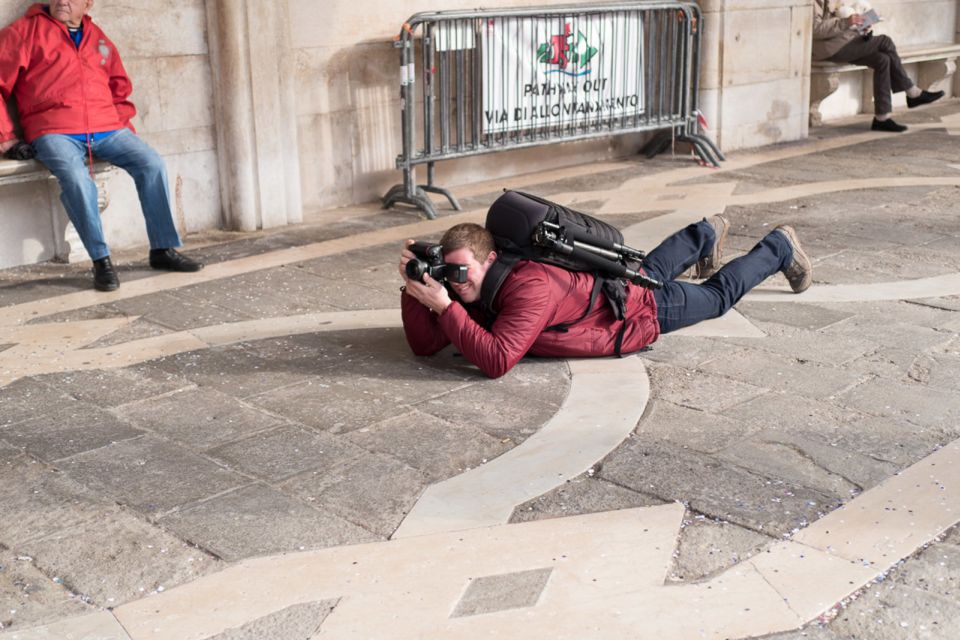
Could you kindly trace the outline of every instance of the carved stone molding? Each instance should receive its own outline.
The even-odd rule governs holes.
[[[838,90],[840,73],[836,72],[830,73],[812,73],[811,78],[809,124],[812,128],[822,125],[822,116],[819,110],[822,101]]]

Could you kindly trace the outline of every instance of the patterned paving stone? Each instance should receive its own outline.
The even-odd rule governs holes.
[[[358,457],[344,459],[292,477],[279,486],[281,490],[317,507],[363,527],[384,538],[391,536],[429,482],[423,473],[390,456],[365,452]]]
[[[875,486],[899,471],[899,467],[894,463],[881,460],[875,455],[868,455],[842,447],[836,432],[826,430],[820,433],[806,432],[790,433],[779,431],[759,433],[754,439],[758,442],[783,444],[811,463],[861,490]],[[800,464],[790,468],[800,469],[804,465]]]
[[[589,513],[663,504],[662,500],[595,478],[595,472],[582,475],[539,497],[517,506],[510,518],[510,522],[524,522],[548,518],[565,517]]]
[[[190,541],[228,561],[254,556],[296,551],[370,541],[376,539],[375,535],[334,515],[317,510],[306,504],[261,484],[254,484],[188,507],[162,518],[160,523],[183,539]]]
[[[945,429],[960,435],[960,398],[957,394],[914,384],[909,386],[887,379],[872,379],[840,395],[843,402],[870,415],[899,418],[916,424]]]
[[[820,305],[791,303],[771,303],[742,301],[736,304],[736,310],[752,321],[757,322],[782,324],[809,330],[818,330],[853,316],[853,312],[848,312],[832,310]]]
[[[772,542],[769,537],[729,523],[713,522],[702,516],[693,516],[685,520],[678,542],[674,565],[668,579],[677,582],[693,582],[701,580],[734,566],[760,552]]]
[[[351,432],[345,436],[358,445],[372,451],[393,456],[410,466],[423,472],[433,482],[446,479],[495,457],[511,447],[471,426],[448,422],[418,411],[411,411]]]
[[[748,437],[764,428],[763,423],[755,420],[735,420],[725,416],[679,405],[659,399],[651,402],[644,416],[637,425],[636,436],[646,441],[667,441],[680,446],[706,453],[714,453]]]
[[[275,361],[247,351],[243,345],[232,345],[166,357],[146,363],[145,367],[152,368],[180,377],[200,387],[205,387],[239,398],[243,398],[289,385],[297,384],[303,381],[303,376],[308,375],[321,368],[324,364],[311,361]]]
[[[155,324],[177,331],[198,327],[250,319],[254,316],[203,301],[189,300],[170,292],[159,292],[115,302],[114,306],[126,315],[143,317]]]
[[[118,414],[137,426],[183,444],[195,451],[202,451],[232,442],[255,433],[276,427],[282,423],[282,419],[250,407],[232,396],[205,388],[194,388],[128,405],[117,410]]]
[[[0,431],[6,426],[51,413],[63,408],[73,406],[81,406],[76,400],[65,393],[60,393],[43,384],[34,378],[22,378],[0,389]]]
[[[174,331],[168,328],[141,318],[133,321],[125,327],[113,332],[94,342],[88,345],[87,348],[94,349],[124,344],[130,342],[149,338],[153,338],[171,333]]]
[[[8,464],[22,455],[22,449],[12,446],[0,439],[0,465]]]
[[[882,640],[945,640],[953,636],[954,630],[960,622],[960,605],[955,597],[946,598],[897,584],[895,575],[892,580],[887,580],[871,587],[845,608],[830,625],[830,630],[841,638],[867,638]]]
[[[321,380],[313,379],[297,385],[285,387],[249,398],[250,403],[290,420],[321,430],[337,433],[350,432],[367,426],[404,410],[406,404],[402,398],[384,396],[382,386],[372,381],[362,381],[352,377],[349,381],[339,376],[327,376]],[[357,389],[358,384],[365,382],[365,389]]]
[[[208,640],[260,640],[264,638],[311,638],[320,630],[323,622],[337,604],[337,600],[325,600],[294,605],[255,621],[210,637]]]
[[[863,337],[826,335],[822,332],[810,332],[784,326],[778,329],[770,329],[767,336],[761,340],[740,338],[732,338],[728,341],[738,345],[779,354],[783,356],[833,366],[839,366],[877,351],[876,343]]]
[[[174,587],[221,568],[216,560],[202,551],[147,522],[140,520],[123,510],[104,511],[94,520],[88,521],[46,537],[19,545],[18,550],[33,557],[37,565],[49,575],[55,575],[72,592],[80,594],[98,606],[111,607]],[[93,539],[99,541],[95,546],[88,543]]]
[[[652,395],[654,399],[661,399],[678,405],[706,411],[719,412],[768,392],[767,388],[737,381],[700,371],[689,370],[663,364],[650,367],[648,371],[651,382]]]
[[[552,573],[552,568],[543,568],[493,576],[485,576],[472,579],[463,596],[456,606],[450,617],[459,617],[489,613],[510,609],[530,607],[536,604]]]
[[[67,393],[78,400],[98,406],[108,408],[165,394],[186,387],[185,381],[165,377],[151,369],[139,367],[92,371],[81,371],[47,375],[38,379],[53,389]]]
[[[184,448],[152,436],[144,436],[137,439],[116,443],[63,460],[58,466],[68,475],[91,489],[147,514],[156,514],[249,483],[250,480],[193,453]]]
[[[758,438],[740,442],[718,453],[717,458],[766,476],[780,479],[814,489],[820,493],[840,499],[846,499],[859,492],[860,487],[844,477],[841,471],[831,471],[817,464],[804,454],[803,450],[780,442],[771,442]]]
[[[0,466],[0,486],[4,487],[0,499],[0,510],[5,515],[0,520],[0,544],[13,548],[24,542],[55,533],[95,519],[110,503],[49,465],[23,457]]]
[[[862,377],[858,374],[847,370],[788,357],[774,357],[759,350],[740,347],[701,365],[703,371],[760,387],[815,398],[829,396],[848,388],[859,382]]]
[[[23,448],[31,454],[45,461],[52,461],[78,454],[99,449],[108,445],[140,436],[143,432],[121,419],[98,407],[84,403],[77,403],[65,409],[16,424],[3,430],[3,438],[12,445]]]
[[[532,360],[497,380],[484,381],[414,405],[418,410],[446,420],[474,426],[494,437],[518,443],[534,433],[558,412],[570,384],[569,375],[564,364]],[[518,405],[511,401],[519,395],[535,389],[536,393],[530,393],[529,401]]]
[[[294,315],[313,312],[338,310],[326,296],[326,284],[315,276],[297,268],[278,267],[241,275],[226,282],[217,281],[186,287],[176,293],[179,298],[197,304],[215,304],[243,316],[261,318]]]
[[[784,536],[816,519],[818,513],[830,511],[839,504],[836,499],[803,486],[759,474],[705,455],[693,453],[665,443],[648,444],[637,438],[631,438],[605,459],[600,474],[602,479],[654,496],[665,501],[682,500],[694,510],[710,517],[735,523],[772,536]]]
[[[319,433],[295,426],[279,427],[208,451],[207,455],[229,467],[270,482],[277,482],[299,473],[346,464],[362,455],[364,451],[343,438],[324,433]]]
[[[0,547],[0,601],[4,605],[0,612],[0,630],[10,634],[36,626],[94,612],[94,606],[83,602],[79,597],[69,593],[63,585],[54,582],[22,555]]]
[[[664,363],[689,369],[695,369],[702,363],[723,355],[730,349],[730,344],[725,341],[708,338],[668,334],[662,336],[652,345],[647,349],[641,352],[640,356],[646,361]]]
[[[877,417],[829,402],[793,397],[788,394],[768,394],[723,413],[727,417],[764,426],[774,433],[765,433],[765,437],[773,439],[799,437],[833,446],[882,461],[893,462],[902,468],[924,457],[954,438],[947,429],[915,424],[894,418]]]

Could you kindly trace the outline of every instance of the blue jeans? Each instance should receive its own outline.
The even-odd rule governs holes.
[[[169,198],[165,165],[160,155],[127,128],[90,144],[94,158],[109,162],[127,171],[134,179],[146,223],[146,227],[151,249],[179,248],[181,242],[173,221]],[[103,233],[97,202],[97,187],[90,174],[87,143],[59,134],[46,134],[31,142],[39,159],[58,180],[61,188],[61,200],[70,220],[74,225],[91,259],[95,260],[108,256],[109,252]]]
[[[726,264],[710,278],[700,284],[674,281],[677,276],[712,251],[716,239],[713,227],[705,220],[689,226],[669,237],[647,255],[643,267],[650,276],[664,282],[664,288],[653,291],[661,333],[668,333],[705,320],[721,316],[751,289],[768,277],[790,265],[793,258],[792,248],[786,237],[778,232],[770,232],[747,254]]]

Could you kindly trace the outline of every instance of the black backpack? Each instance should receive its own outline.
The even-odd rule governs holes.
[[[643,252],[624,246],[622,233],[610,224],[583,213],[533,195],[516,191],[507,191],[490,206],[484,226],[492,233],[499,255],[486,274],[481,289],[481,306],[489,318],[496,318],[494,301],[503,282],[519,260],[529,260],[557,266],[573,271],[590,272],[595,278],[588,306],[577,320],[548,327],[549,331],[564,331],[586,318],[594,308],[598,295],[602,292],[617,320],[623,320],[626,312],[627,281],[651,288],[663,286],[638,272],[644,257]],[[616,339],[615,352],[619,356],[625,325],[622,325]]]

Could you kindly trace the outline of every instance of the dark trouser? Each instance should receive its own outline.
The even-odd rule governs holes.
[[[874,83],[873,87],[875,114],[880,115],[892,113],[892,94],[910,89],[914,84],[905,72],[893,40],[884,34],[866,39],[857,38],[846,45],[836,54],[828,59],[833,62],[850,63],[867,66],[874,70],[873,77]]]
[[[705,220],[691,225],[669,237],[647,255],[643,267],[650,276],[664,282],[664,288],[653,291],[661,333],[668,333],[704,320],[721,316],[751,289],[771,275],[780,271],[792,262],[793,255],[791,246],[785,236],[779,232],[770,232],[749,253],[726,264],[710,278],[702,283],[680,282],[673,280],[697,261],[711,252],[715,241],[715,234],[712,226]]]

